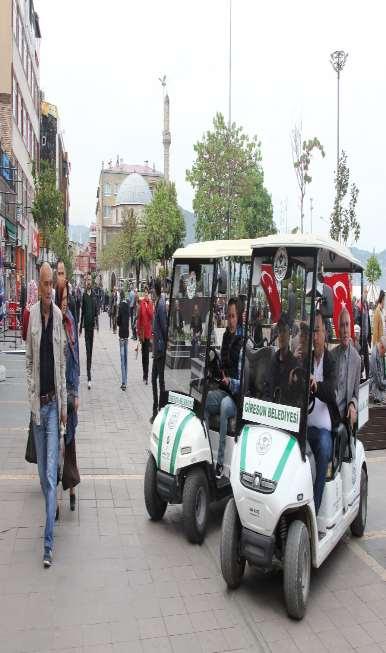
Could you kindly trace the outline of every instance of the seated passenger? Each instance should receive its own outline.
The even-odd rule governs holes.
[[[294,390],[295,384],[292,383],[291,371],[300,365],[290,350],[289,346],[290,340],[290,326],[287,315],[283,312],[276,326],[278,338],[278,349],[273,356],[270,368],[267,372],[263,397],[265,400],[290,405],[295,405],[296,401],[294,394]]]
[[[318,513],[322,499],[328,465],[332,457],[332,428],[339,424],[340,418],[336,402],[336,364],[333,356],[326,347],[326,329],[325,322],[319,310],[315,314],[315,319],[313,340],[314,350],[313,354],[312,371],[310,379],[310,390],[315,396],[315,405],[308,418],[307,437],[315,458],[316,472],[314,487],[314,498],[316,515]]]
[[[338,408],[342,421],[347,419],[352,429],[356,423],[358,406],[359,389],[361,370],[361,358],[351,341],[351,319],[347,308],[343,308],[339,316],[339,333],[340,343],[332,352],[336,365],[337,389],[336,399]]]
[[[209,430],[209,416],[212,415],[220,414],[220,435],[216,469],[216,478],[221,478],[223,471],[223,466],[225,447],[225,441],[228,425],[228,418],[236,416],[236,407],[235,400],[240,388],[241,355],[242,351],[242,329],[238,324],[237,301],[235,298],[230,298],[228,303],[227,314],[227,326],[223,338],[220,356],[221,373],[222,377],[219,389],[209,391],[206,400],[204,416]]]
[[[382,336],[377,344],[373,345],[373,347],[370,358],[370,396],[374,403],[380,403],[385,400],[386,382],[384,375],[384,358],[386,351],[386,336]]]

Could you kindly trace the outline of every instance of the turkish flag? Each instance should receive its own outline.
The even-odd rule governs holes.
[[[354,338],[354,324],[352,303],[351,294],[351,282],[348,273],[343,273],[339,274],[335,274],[328,276],[324,276],[323,282],[333,290],[333,318],[336,335],[339,339],[339,317],[343,308],[347,309],[349,313],[351,321],[351,337]]]
[[[261,285],[265,293],[271,312],[272,322],[276,322],[279,320],[281,313],[281,302],[273,272],[272,265],[268,264],[262,264],[261,269]]]

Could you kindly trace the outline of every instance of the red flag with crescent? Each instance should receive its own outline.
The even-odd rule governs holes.
[[[351,291],[351,282],[348,273],[343,273],[339,274],[335,274],[328,276],[324,276],[324,283],[328,285],[332,289],[333,295],[333,318],[336,336],[339,338],[339,317],[343,308],[347,309],[349,313],[351,322],[351,335],[354,339],[354,324]]]
[[[272,322],[276,322],[279,320],[281,312],[281,305],[280,298],[277,287],[276,282],[273,271],[272,265],[268,264],[262,264],[261,269],[261,285],[265,293],[271,312]]]

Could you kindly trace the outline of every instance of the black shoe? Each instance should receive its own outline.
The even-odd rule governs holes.
[[[125,391],[126,391],[126,386],[124,383],[122,386],[122,390]]]
[[[146,377],[145,381],[145,385],[148,385],[148,380]]]
[[[50,568],[52,564],[52,550],[47,547],[45,547],[44,550],[43,560],[43,564],[44,568]]]
[[[150,419],[151,420],[149,420],[152,425],[156,417],[156,414],[153,414]]]
[[[216,466],[216,479],[221,479],[221,478],[223,474],[223,465],[217,463]]]
[[[55,520],[56,521],[60,520],[59,519],[59,504],[56,509]]]
[[[70,509],[71,511],[75,511],[76,498],[75,494],[70,494]]]

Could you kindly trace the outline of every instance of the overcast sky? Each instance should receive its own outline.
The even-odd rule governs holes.
[[[229,0],[108,0],[35,0],[41,26],[41,85],[47,101],[57,104],[71,163],[71,224],[88,224],[95,219],[96,192],[101,163],[120,155],[126,163],[142,163],[147,159],[162,171],[162,89],[157,77],[166,74],[171,105],[171,177],[176,183],[180,206],[192,209],[193,192],[184,177],[194,158],[193,145],[211,125],[214,114],[219,110],[228,116],[228,56]],[[266,185],[272,196],[276,224],[285,229],[285,204],[289,229],[299,224],[298,191],[291,158],[290,133],[295,122],[302,120],[304,138],[318,137],[326,150],[325,160],[316,154],[312,166],[313,181],[306,197],[306,231],[310,230],[309,198],[314,200],[314,231],[327,234],[328,226],[320,217],[329,218],[334,196],[333,179],[336,157],[336,76],[329,62],[330,52],[344,48],[349,54],[341,84],[341,146],[347,151],[352,180],[360,189],[357,212],[362,226],[359,247],[380,250],[386,248],[385,233],[386,204],[384,162],[386,141],[385,118],[386,114],[385,13],[382,0],[325,0],[321,2],[297,0],[233,0],[233,64],[232,119],[250,135],[257,134],[261,141]]]

